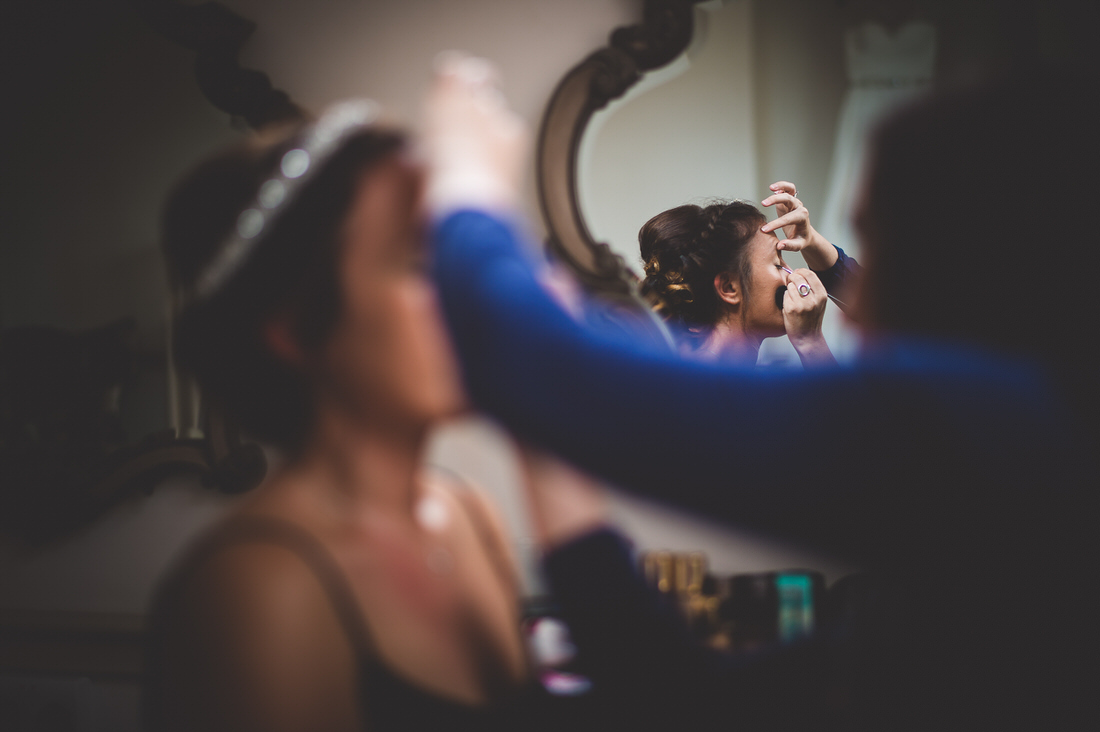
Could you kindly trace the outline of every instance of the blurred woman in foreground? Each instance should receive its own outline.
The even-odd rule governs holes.
[[[499,523],[485,501],[470,489],[422,470],[421,461],[429,428],[465,409],[466,400],[426,268],[421,203],[423,177],[399,134],[374,124],[374,106],[361,102],[341,104],[309,126],[253,139],[202,164],[176,189],[164,212],[164,240],[173,279],[189,296],[176,326],[178,357],[212,399],[252,434],[283,449],[287,463],[192,547],[159,591],[152,613],[145,707],[150,730],[402,730],[503,727],[527,674],[520,635],[516,578]]]

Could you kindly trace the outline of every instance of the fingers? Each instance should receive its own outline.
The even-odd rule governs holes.
[[[434,81],[426,102],[424,134],[421,143],[429,173],[425,200],[430,210],[437,215],[461,207],[500,209],[512,208],[518,200],[527,140],[526,129],[522,121],[509,107],[498,85],[499,76],[495,67],[488,61],[464,53],[451,51],[436,56]]]
[[[809,218],[809,213],[805,206],[800,206],[779,217],[772,221],[768,222],[760,228],[765,232],[770,232],[782,227],[803,224],[808,222]]]
[[[455,50],[439,52],[435,58],[433,66],[438,81],[456,81],[477,86],[496,85],[499,81],[499,75],[494,65],[485,59],[473,56],[464,52]]]
[[[797,196],[797,190],[795,185],[788,181],[779,181],[770,185],[769,190],[788,193]]]
[[[785,206],[789,211],[803,206],[802,201],[790,193],[784,192],[780,192],[772,195],[762,200],[761,203],[765,207],[777,204],[783,204],[779,207],[782,209]]]
[[[496,67],[487,60],[456,51],[449,51],[438,54],[435,60],[435,73],[432,90],[428,100],[429,107],[439,115],[449,115],[455,118],[479,113],[503,118],[509,114],[507,102],[499,87],[500,79]]]
[[[434,65],[436,88],[442,88],[442,94],[468,94],[474,103],[487,112],[507,109],[507,102],[499,87],[500,75],[496,66],[487,60],[458,51],[445,51],[436,56]]]
[[[787,293],[784,298],[786,311],[788,297],[792,298],[791,307],[792,312],[801,312],[818,309],[823,306],[827,298],[826,290],[817,275],[809,269],[799,268],[787,275]]]
[[[807,309],[807,300],[813,291],[810,285],[802,278],[795,276],[791,276],[787,285],[787,293],[792,299],[792,311],[803,311]]]
[[[806,300],[812,292],[812,288],[806,280],[806,278],[798,274],[797,269],[794,274],[788,276],[787,290],[793,301],[792,311],[802,311],[806,310]]]
[[[783,317],[785,329],[797,349],[800,344],[820,336],[821,326],[827,301],[824,287],[814,273],[807,269],[798,269],[790,273],[787,278],[787,288],[783,298]]]
[[[789,193],[781,192],[768,197],[761,202],[763,206],[767,207],[775,205],[776,209],[777,215],[780,218],[800,209],[806,210],[801,201]],[[765,225],[763,229],[766,232],[773,230],[776,225],[775,221]],[[791,230],[786,235],[791,236],[798,232]],[[792,250],[797,251],[799,247]]]

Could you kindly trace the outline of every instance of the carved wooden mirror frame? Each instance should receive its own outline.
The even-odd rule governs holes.
[[[642,24],[617,28],[611,35],[608,46],[593,53],[568,72],[555,89],[544,114],[538,138],[536,165],[541,210],[548,230],[548,247],[575,270],[582,281],[594,290],[607,294],[636,295],[636,278],[619,255],[614,253],[607,244],[594,239],[583,217],[578,194],[578,159],[583,136],[594,114],[625,93],[641,80],[643,73],[669,64],[685,50],[692,38],[694,27],[694,5],[701,0],[645,0]]]

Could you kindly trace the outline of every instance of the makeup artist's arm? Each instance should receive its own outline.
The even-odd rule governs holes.
[[[1048,393],[1030,370],[944,348],[883,348],[875,361],[802,373],[763,373],[750,369],[681,359],[636,341],[595,332],[579,324],[544,290],[512,224],[472,200],[464,211],[461,198],[435,211],[433,273],[472,401],[523,439],[553,450],[595,475],[635,492],[664,499],[718,520],[793,539],[861,561],[886,561],[888,550],[906,551],[923,543],[914,515],[938,510],[935,486],[990,483],[989,465],[981,458],[997,447],[996,479],[1006,485],[1035,479],[1034,448],[1061,433]],[[493,95],[481,102],[476,85],[442,75],[443,91],[464,103],[448,107],[479,121],[463,127],[476,136],[492,136],[501,104]],[[783,450],[797,444],[805,475],[781,470]],[[433,170],[446,178],[447,155],[432,160]],[[927,460],[932,447],[960,460]],[[491,173],[501,159],[490,156],[478,163]],[[520,177],[505,169],[499,176],[506,180]],[[810,430],[823,439],[802,439]]]
[[[840,307],[847,313],[853,281],[862,274],[862,267],[842,250],[825,239],[811,224],[808,210],[797,197],[795,184],[780,180],[769,187],[774,193],[760,202],[765,206],[776,206],[777,218],[763,226],[762,230],[772,232],[782,227],[786,238],[777,242],[777,248],[783,251],[797,251],[801,253],[807,265],[818,277],[828,293],[841,299]]]

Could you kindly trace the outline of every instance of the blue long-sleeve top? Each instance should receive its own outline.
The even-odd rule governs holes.
[[[959,547],[977,540],[970,523],[977,514],[987,517],[978,534],[1008,529],[1004,522],[1030,511],[1038,481],[1057,485],[1071,476],[1065,415],[1036,368],[955,347],[885,340],[859,364],[801,373],[774,372],[686,360],[621,336],[595,331],[577,323],[539,286],[535,264],[506,222],[477,211],[460,211],[439,222],[434,233],[434,273],[470,393],[477,405],[523,438],[550,448],[576,464],[631,491],[659,498],[728,523],[763,531],[868,563],[892,563],[917,547],[924,562],[938,552],[954,557]],[[931,540],[924,517],[934,517],[936,540]]]
[[[800,730],[823,723],[842,729],[1002,729],[1009,724],[1042,728],[1060,714],[1071,720],[1087,698],[1076,670],[1091,664],[1091,647],[1080,638],[1090,626],[1095,524],[1078,499],[1095,485],[1087,455],[1069,432],[1070,420],[1038,368],[955,346],[883,340],[857,364],[807,372],[773,372],[685,360],[639,341],[576,323],[538,284],[534,265],[505,221],[467,210],[447,217],[435,229],[435,277],[471,395],[478,405],[524,439],[544,446],[625,489],[852,559],[874,570],[875,580],[852,618],[811,642],[749,659],[718,656],[694,645],[671,610],[648,592],[619,536],[601,530],[551,552],[544,565],[583,655],[617,711],[627,710],[635,729],[666,729],[672,724],[724,714],[739,727]]]
[[[822,271],[814,270],[827,292],[835,297],[851,297],[848,292],[852,283],[862,274],[863,268],[839,246],[833,245],[839,258],[827,269]],[[848,312],[848,303],[839,299],[838,304],[843,311]]]

